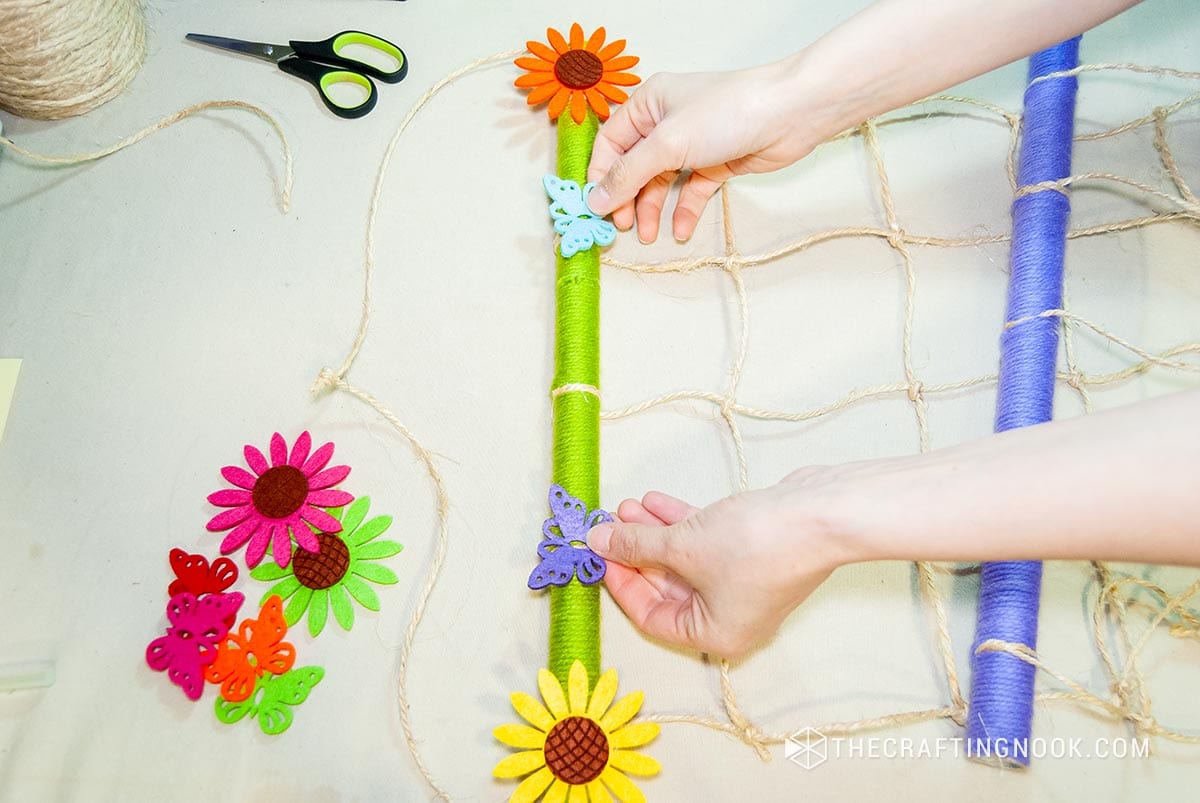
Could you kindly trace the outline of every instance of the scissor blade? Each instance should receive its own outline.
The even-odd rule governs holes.
[[[188,33],[186,39],[215,47],[240,53],[276,63],[294,54],[293,48],[287,46],[247,41],[225,37]]]

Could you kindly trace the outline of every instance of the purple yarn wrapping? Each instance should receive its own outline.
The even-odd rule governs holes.
[[[968,749],[971,756],[1000,758],[1022,765],[1028,764],[1036,668],[1004,652],[975,653],[974,647],[992,638],[1036,647],[1042,564],[1036,561],[986,562],[982,568],[976,637],[972,652],[972,683],[967,728]],[[1014,201],[1010,276],[1006,320],[1013,321],[1061,307],[1065,244],[1070,202],[1065,194],[1051,190],[1024,195]],[[1059,326],[1058,318],[1050,317],[1027,321],[1002,331],[995,432],[1042,423],[1052,418]],[[1077,79],[1071,77],[1045,80],[1027,87],[1018,174],[1019,187],[1069,177],[1070,173]],[[1078,65],[1079,36],[1033,55],[1030,60],[1029,79],[1071,69]]]

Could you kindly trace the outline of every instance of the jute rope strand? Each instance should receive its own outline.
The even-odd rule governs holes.
[[[333,375],[340,379],[348,372],[364,343],[369,326],[372,276],[375,262],[374,247],[377,213],[385,179],[396,147],[401,137],[416,116],[430,100],[445,88],[464,76],[484,67],[503,62],[508,62],[525,50],[513,50],[476,60],[456,70],[435,83],[416,101],[389,140],[380,164],[368,209],[365,254],[363,293],[360,321],[352,346]]]
[[[433,456],[398,417],[372,395],[324,369],[317,379],[317,388],[345,392],[372,408],[404,439],[420,460],[434,485],[437,511],[437,533],[435,549],[426,578],[404,635],[397,680],[399,717],[409,751],[418,770],[435,793],[435,799],[450,800],[449,795],[432,774],[421,755],[411,719],[411,706],[407,692],[407,677],[413,642],[445,560],[448,543],[448,523],[449,501],[444,480],[436,465]]]
[[[864,143],[875,166],[879,189],[889,231],[894,234],[887,241],[901,256],[904,268],[905,286],[902,337],[902,367],[905,375],[906,393],[914,408],[919,435],[918,439],[920,452],[925,453],[930,449],[930,438],[922,384],[916,376],[912,356],[912,330],[915,313],[916,278],[911,254],[902,236],[902,231],[895,209],[887,173],[873,123],[869,121],[862,127]],[[965,706],[952,647],[944,604],[934,582],[928,562],[917,562],[915,566],[918,574],[920,588],[933,613],[938,647],[944,670],[948,689],[955,707],[962,710]]]
[[[141,0],[0,0],[0,108],[20,116],[46,120],[59,119],[86,113],[119,94],[138,71],[145,57],[145,18]]]
[[[567,393],[583,393],[591,395],[599,399],[601,395],[598,387],[584,383],[565,383],[554,388],[550,391],[551,400]]]
[[[0,149],[6,148],[16,154],[31,161],[52,166],[69,166],[105,158],[137,143],[154,133],[171,126],[184,119],[208,110],[229,109],[245,110],[259,117],[270,125],[280,140],[284,165],[284,173],[280,189],[280,205],[285,214],[290,208],[294,168],[290,147],[281,127],[274,117],[260,107],[237,100],[217,100],[198,103],[171,114],[110,146],[96,151],[60,156],[46,155],[25,149],[8,138],[0,136]]]
[[[416,635],[444,564],[448,545],[448,522],[449,500],[444,480],[430,451],[423,445],[399,417],[368,392],[350,384],[345,378],[363,346],[369,329],[371,300],[371,282],[374,265],[374,237],[381,196],[393,154],[400,139],[420,110],[445,88],[466,75],[501,62],[507,63],[525,50],[515,50],[476,60],[456,70],[437,82],[416,101],[390,139],[382,158],[368,208],[364,265],[364,280],[360,322],[352,346],[336,371],[327,367],[322,369],[310,390],[315,395],[328,391],[345,392],[376,411],[405,441],[420,459],[434,486],[438,517],[436,547],[400,649],[400,665],[397,681],[397,702],[400,720],[406,743],[417,769],[435,794],[435,799],[450,800],[449,794],[439,783],[423,759],[412,722],[407,683],[409,665]]]
[[[739,387],[748,348],[749,330],[749,311],[747,294],[740,270],[740,261],[732,220],[728,185],[722,185],[720,192],[723,225],[725,260],[722,266],[732,282],[738,303],[739,330],[736,350],[727,392],[720,404],[720,413],[729,432],[736,456],[738,468],[738,491],[749,490],[748,464],[741,433],[731,406]],[[719,662],[719,677],[724,709],[734,731],[755,751],[763,762],[770,761],[770,753],[759,737],[756,728],[742,712],[732,682],[730,662],[722,658]]]

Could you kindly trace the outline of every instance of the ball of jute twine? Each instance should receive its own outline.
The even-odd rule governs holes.
[[[145,18],[141,0],[0,0],[0,108],[23,117],[50,120],[84,114],[116,96],[139,70],[145,55]]]

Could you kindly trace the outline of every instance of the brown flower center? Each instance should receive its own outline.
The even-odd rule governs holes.
[[[265,517],[275,519],[286,518],[300,509],[306,499],[309,489],[307,478],[301,470],[289,465],[271,467],[258,478],[252,491],[252,500],[255,508]]]
[[[338,583],[346,574],[350,561],[349,549],[339,536],[326,533],[316,534],[319,545],[319,551],[315,553],[299,548],[294,551],[292,563],[295,577],[304,586],[314,590],[326,589]]]
[[[555,777],[569,784],[576,785],[586,784],[598,778],[606,767],[609,756],[609,746],[607,738],[599,724],[587,717],[572,716],[558,722],[547,735],[544,751],[547,766]]]
[[[603,76],[603,64],[597,55],[587,50],[581,49],[573,49],[560,55],[554,65],[554,73],[560,83],[564,86],[571,89],[587,89],[596,85]]]

